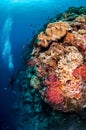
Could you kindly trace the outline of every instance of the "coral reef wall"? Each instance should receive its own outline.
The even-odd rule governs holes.
[[[38,36],[32,41],[32,46],[28,45],[25,52],[24,57],[24,63],[23,68],[20,72],[18,81],[19,87],[19,91],[18,100],[16,105],[16,109],[18,113],[18,130],[66,130],[70,129],[81,130],[86,130],[85,122],[86,116],[85,117],[86,110],[85,112],[86,104],[86,49],[86,8],[84,7],[76,8],[72,7],[62,15],[60,21],[58,20],[58,16],[57,16],[51,20],[43,31],[39,32]]]

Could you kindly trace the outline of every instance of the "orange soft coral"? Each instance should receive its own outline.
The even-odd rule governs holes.
[[[77,78],[82,78],[82,80],[86,81],[86,65],[81,65],[83,66],[80,66],[73,71],[73,76]]]

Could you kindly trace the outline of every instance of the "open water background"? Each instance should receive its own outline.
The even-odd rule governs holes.
[[[30,44],[31,40],[32,40],[34,35],[38,33],[38,32],[43,26],[48,21],[57,14],[62,13],[70,7],[74,6],[75,7],[86,6],[86,0],[0,0],[0,130],[16,130],[16,119],[14,115],[12,113],[12,107],[17,99],[17,94],[15,94],[9,89],[5,90],[4,88],[7,87],[9,79],[10,74],[13,73],[16,75],[21,65],[23,56],[24,48],[27,44]],[[16,90],[17,86],[15,83],[15,88]]]

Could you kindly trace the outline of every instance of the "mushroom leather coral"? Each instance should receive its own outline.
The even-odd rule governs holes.
[[[86,81],[86,65],[83,65],[77,68],[73,71],[73,76],[75,76],[77,78],[82,78],[82,80]]]
[[[41,46],[43,47],[47,47],[48,45],[47,39],[48,41],[48,39],[46,35],[42,32],[40,32],[40,34],[38,36],[38,40],[42,41],[37,44]]]
[[[69,30],[70,27],[68,23],[66,22],[60,22],[62,21],[58,22],[48,24],[48,25],[45,31],[45,35],[43,32],[40,32],[39,36],[38,34],[38,40],[40,40],[40,42],[38,42],[38,46],[39,45],[46,48],[46,46],[47,48],[50,42],[49,41],[59,40],[60,39],[64,36],[66,35],[66,31]]]
[[[68,32],[67,33],[67,34],[64,40],[65,40],[66,43],[72,43],[74,40],[74,35],[72,33]]]

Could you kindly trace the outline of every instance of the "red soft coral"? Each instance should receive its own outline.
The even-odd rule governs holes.
[[[61,85],[61,82],[60,82],[55,74],[50,74],[47,81],[46,82],[47,87],[48,86],[45,92],[45,97],[46,95],[47,101],[51,104],[52,104],[56,105],[62,102],[63,101],[62,92],[60,89]]]
[[[45,94],[46,94],[47,101],[51,104],[55,104],[54,105],[60,104],[63,100],[62,93],[60,89],[58,88],[60,87],[50,87],[46,90]]]
[[[59,81],[57,76],[56,75],[52,73],[53,74],[49,74],[48,78],[49,79],[45,81],[45,85],[47,85],[51,87],[54,87],[52,86],[57,87],[61,86],[61,82]]]
[[[48,80],[52,82],[56,82],[57,80],[57,76],[53,73],[51,73],[50,75],[49,73]]]
[[[86,81],[86,65],[81,65],[83,66],[80,66],[73,71],[73,76],[77,78],[82,78],[82,80]]]

